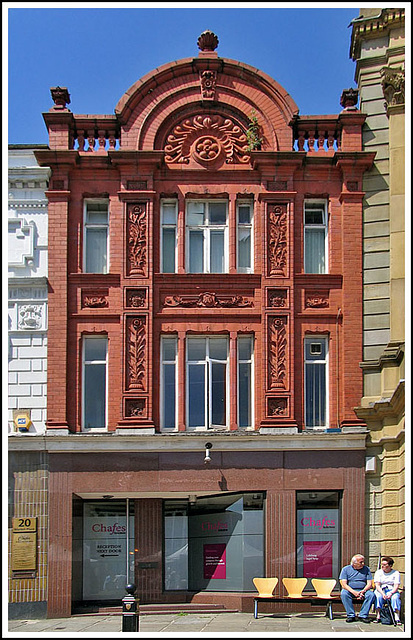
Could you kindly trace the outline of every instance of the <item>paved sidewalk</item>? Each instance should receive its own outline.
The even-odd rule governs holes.
[[[172,634],[178,637],[191,636],[198,633],[205,633],[219,637],[238,637],[242,634],[277,635],[283,636],[288,633],[293,633],[296,637],[317,638],[323,635],[327,637],[334,633],[339,633],[347,635],[370,633],[375,635],[394,634],[398,637],[409,637],[402,627],[387,626],[376,624],[366,624],[359,622],[351,624],[346,623],[344,614],[339,614],[332,620],[322,614],[269,614],[261,613],[256,621],[251,613],[242,613],[194,613],[141,615],[139,622],[139,636],[144,637],[153,637],[153,634]],[[86,637],[103,636],[137,637],[135,634],[121,632],[121,615],[96,615],[90,614],[68,618],[36,620],[11,620],[8,624],[8,630],[11,635],[1,637],[35,637],[37,633],[50,638],[53,633],[63,637],[80,633]]]

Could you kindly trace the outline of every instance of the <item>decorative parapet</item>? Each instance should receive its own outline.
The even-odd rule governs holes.
[[[387,67],[381,68],[381,82],[383,93],[386,103],[386,110],[388,113],[388,108],[393,106],[405,104],[405,70],[401,67],[395,68]]]

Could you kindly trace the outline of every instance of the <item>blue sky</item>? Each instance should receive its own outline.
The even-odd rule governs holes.
[[[336,113],[341,110],[339,101],[343,89],[356,86],[354,79],[355,64],[349,57],[351,30],[349,23],[360,13],[356,3],[338,3],[300,8],[294,3],[148,3],[12,3],[5,3],[8,31],[8,105],[9,143],[48,143],[48,138],[42,115],[52,106],[50,87],[58,85],[67,87],[71,96],[70,110],[77,114],[113,114],[118,100],[135,81],[153,69],[173,60],[198,55],[197,38],[206,29],[212,29],[219,38],[218,55],[247,63],[270,75],[288,91],[297,104],[302,115]]]

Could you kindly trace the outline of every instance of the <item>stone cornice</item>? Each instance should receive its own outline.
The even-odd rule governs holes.
[[[213,442],[213,449],[220,452],[243,451],[251,453],[266,451],[318,451],[365,450],[366,433],[303,433],[292,435],[263,435],[258,432],[238,433],[229,432],[216,434],[206,431],[202,433],[190,434],[175,433],[171,434],[141,435],[118,435],[114,433],[100,434],[36,435],[13,433],[8,436],[8,446],[10,451],[46,451],[50,453],[125,453],[136,452],[145,453],[149,452],[166,453],[197,451],[203,452],[205,439]]]
[[[368,423],[371,421],[379,421],[390,418],[399,420],[404,415],[405,407],[405,381],[401,380],[391,397],[383,398],[371,403],[366,407],[356,407],[355,412],[358,417]]]
[[[362,40],[376,38],[387,33],[391,29],[398,28],[405,25],[405,8],[385,8],[380,11],[379,15],[375,16],[361,17],[354,19],[351,23],[353,28],[352,32],[350,50],[350,58],[356,61],[360,56],[361,44]]]

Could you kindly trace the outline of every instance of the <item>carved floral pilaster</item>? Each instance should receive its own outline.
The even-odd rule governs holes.
[[[268,267],[270,276],[279,276],[283,277],[287,276],[287,211],[285,205],[268,204]]]
[[[128,320],[127,329],[127,389],[131,390],[146,391],[146,367],[147,361],[146,348],[147,344],[146,327],[146,317],[136,317]]]
[[[147,216],[146,203],[131,205],[128,207],[127,226],[128,258],[128,275],[146,275],[147,261]]]
[[[200,75],[201,92],[203,100],[214,100],[215,96],[217,75],[215,71],[211,70],[204,70]]]
[[[268,385],[269,389],[286,389],[287,361],[287,333],[286,329],[287,317],[274,317],[270,319],[269,327],[268,346],[269,355],[268,358],[268,369],[269,381]]]

